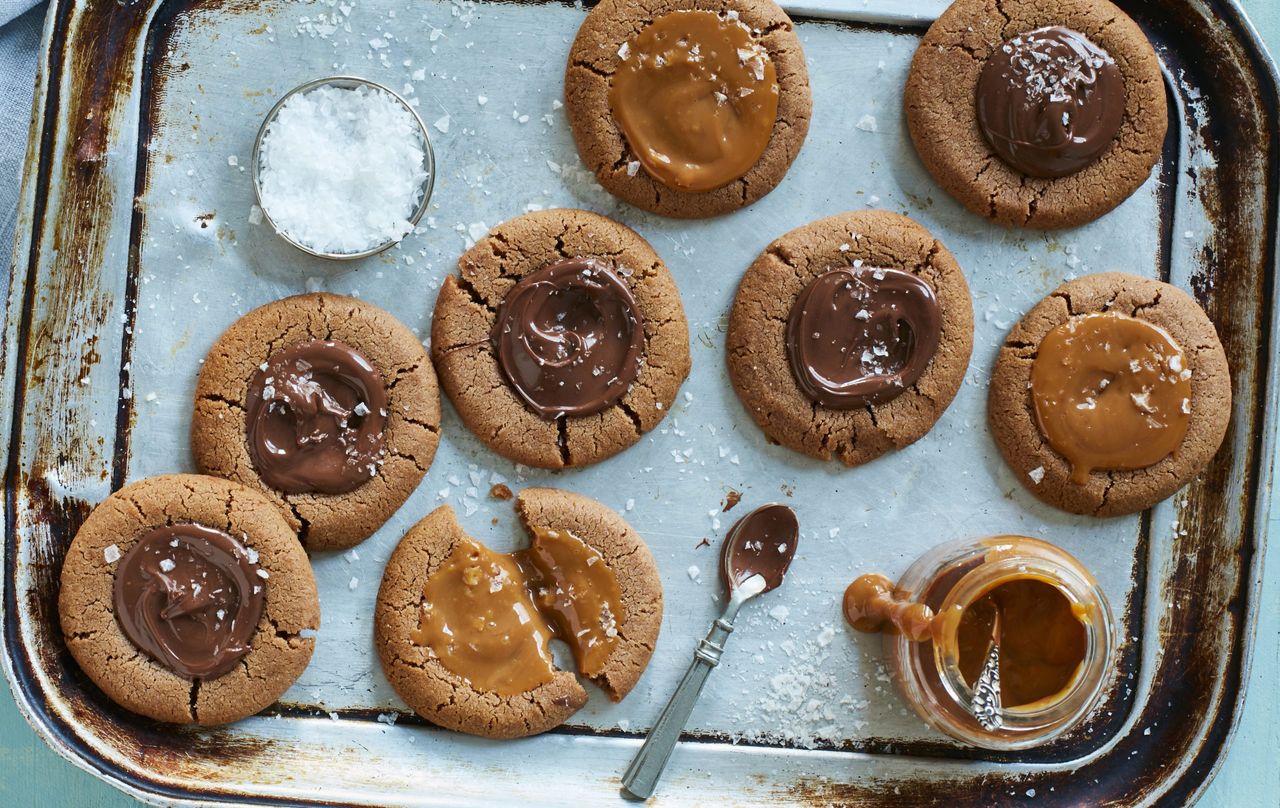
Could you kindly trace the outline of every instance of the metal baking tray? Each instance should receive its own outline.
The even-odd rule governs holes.
[[[786,586],[748,609],[688,728],[656,801],[665,804],[1105,804],[1179,804],[1197,796],[1225,754],[1248,673],[1276,432],[1277,75],[1239,7],[1226,0],[1125,0],[1122,4],[1154,41],[1168,80],[1171,134],[1151,180],[1115,212],[1080,230],[1048,233],[1000,229],[965,212],[924,173],[904,131],[900,95],[917,37],[943,4],[868,0],[791,2],[809,63],[814,103],[810,137],[784,182],[752,208],[706,222],[664,221],[615,202],[582,169],[558,103],[567,48],[585,12],[577,3],[445,0],[139,0],[124,2],[54,0],[47,19],[3,336],[3,411],[9,420],[4,489],[3,664],[21,710],[43,738],[70,761],[139,798],[161,804],[591,805],[619,802],[619,778],[718,609],[713,547],[735,517],[760,502],[783,499],[798,510],[804,534]],[[253,306],[309,288],[357,295],[390,310],[425,337],[437,287],[466,245],[491,225],[537,206],[587,207],[627,222],[652,242],[678,280],[691,325],[695,366],[677,404],[660,428],[627,452],[595,467],[556,474],[518,469],[482,448],[447,408],[440,451],[426,481],[393,519],[353,555],[314,555],[324,617],[312,665],[275,708],[230,727],[202,730],[158,725],[116,709],[76,668],[60,638],[55,607],[61,556],[92,504],[131,478],[192,468],[186,431],[199,361],[221,330]],[[533,739],[496,743],[439,730],[407,713],[379,672],[372,646],[373,599],[384,561],[407,527],[441,502],[451,502],[474,535],[503,550],[521,541],[508,504],[485,496],[496,481],[569,487],[618,508],[650,543],[661,570],[668,608],[653,662],[634,693],[615,706],[597,692],[570,725]],[[965,386],[937,427],[917,445],[852,471],[767,445],[729,388],[723,358],[724,319],[740,273],[771,239],[818,216],[870,206],[904,212],[928,226],[956,255],[974,291],[976,346]],[[1234,410],[1227,442],[1209,469],[1182,493],[1142,515],[1102,521],[1063,514],[1034,501],[1001,462],[985,428],[985,385],[996,348],[1016,317],[1065,278],[1113,268],[1166,279],[1193,292],[1218,326],[1233,370]],[[928,729],[899,701],[880,662],[878,640],[845,630],[837,606],[844,585],[864,570],[896,574],[936,542],[999,533],[1027,533],[1057,542],[1092,565],[1125,627],[1118,682],[1089,722],[1056,744],[1021,754],[995,754],[961,747]],[[440,170],[429,218],[401,247],[349,267],[306,258],[251,221],[250,146],[263,113],[291,86],[328,73],[361,73],[414,99],[434,138]],[[742,511],[720,513],[731,490],[742,493]]]

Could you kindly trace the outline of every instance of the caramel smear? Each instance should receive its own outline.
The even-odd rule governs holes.
[[[472,539],[460,542],[441,566],[429,576],[424,589],[418,629],[409,637],[415,644],[427,646],[448,670],[466,679],[476,689],[509,696],[527,692],[552,680],[556,670],[548,644],[552,638],[564,640],[573,651],[579,674],[590,677],[600,672],[617,642],[619,627],[625,619],[617,579],[599,552],[568,531],[534,527],[531,547],[512,554],[495,553]]]
[[[611,80],[610,110],[645,171],[665,185],[682,191],[705,192],[727,185],[745,175],[760,158],[769,142],[777,113],[779,93],[775,67],[764,47],[754,41],[751,29],[737,20],[707,10],[674,11],[660,16],[625,43],[619,51],[620,63]]]
[[[528,691],[551,680],[555,670],[548,644],[555,632],[535,604],[521,568],[513,556],[493,552],[471,539],[458,543],[443,565],[430,575],[425,585],[418,630],[411,633],[411,641],[429,647],[447,669],[467,679],[475,688],[508,696]]]
[[[854,629],[868,633],[875,633],[883,631],[896,631],[915,641],[931,640],[934,621],[934,612],[925,604],[911,602],[896,594],[892,583],[884,574],[872,573],[863,575],[853,581],[845,591],[843,599],[843,610],[846,619]]]
[[[1056,586],[1038,579],[1020,578],[1002,582],[967,607],[961,615],[956,635],[960,673],[971,686],[976,680],[990,648],[993,621],[997,610],[1001,613],[1000,651],[1000,675],[1002,700],[1005,707],[1024,707],[1057,701],[1075,680],[1085,659],[1087,636],[1080,611]]]
[[[1031,390],[1039,427],[1049,444],[1072,464],[1072,483],[1085,484],[1092,470],[1131,470],[1149,467],[1175,452],[1186,434],[1191,406],[1191,372],[1184,354],[1167,332],[1152,323],[1115,313],[1097,313],[1074,318],[1050,331],[1041,342],[1031,372]]]
[[[531,547],[520,555],[535,601],[545,618],[549,618],[557,631],[556,635],[571,646],[580,675],[591,677],[600,672],[617,642],[619,624],[625,617],[622,610],[620,589],[616,577],[599,552],[570,532],[536,527]]]

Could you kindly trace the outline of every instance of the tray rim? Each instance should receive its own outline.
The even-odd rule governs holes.
[[[1280,374],[1263,367],[1258,370],[1266,381],[1258,386],[1263,405],[1262,434],[1256,437],[1259,449],[1256,501],[1252,530],[1253,550],[1247,566],[1241,565],[1241,590],[1247,602],[1240,619],[1240,683],[1232,698],[1228,696],[1206,724],[1201,740],[1209,743],[1229,703],[1228,724],[1212,748],[1200,746],[1193,758],[1209,752],[1217,753],[1200,782],[1184,793],[1190,805],[1200,798],[1221,768],[1236,733],[1249,682],[1255,648],[1259,599],[1273,504],[1273,482],[1280,465],[1276,452],[1280,414]],[[18,267],[25,267],[24,254],[34,250],[32,220],[46,129],[46,113],[51,102],[62,97],[63,89],[49,87],[50,57],[65,48],[70,38],[56,39],[58,15],[63,6],[80,4],[81,0],[50,0],[43,28],[20,196],[20,204],[10,262],[11,277],[5,318],[13,304],[15,290],[25,291],[25,277],[19,278]],[[7,642],[0,664],[20,713],[44,743],[69,762],[141,802],[166,806],[296,804],[288,798],[260,798],[252,802],[196,792],[171,793],[166,789],[149,790],[118,776],[112,764],[65,743],[45,713],[15,679],[15,650],[26,656],[26,646]],[[801,19],[861,22],[913,28],[930,23],[932,15],[907,11],[883,13],[848,8],[841,0],[777,0],[793,16]],[[1275,99],[1280,99],[1280,69],[1239,0],[1199,0],[1230,18],[1262,84],[1268,85]],[[10,411],[19,379],[6,325],[1,338],[0,404]],[[1264,241],[1264,254],[1270,250],[1270,280],[1280,280],[1280,221],[1267,221],[1270,238]],[[1274,358],[1280,345],[1280,299],[1276,299],[1267,322],[1270,354]],[[11,487],[7,483],[0,497],[0,511],[7,533],[12,528]],[[0,600],[0,630],[11,639],[6,597]],[[154,12],[170,0],[153,0],[144,29],[144,38],[154,24]],[[6,470],[16,459],[13,442],[5,442],[2,453]],[[1189,774],[1183,769],[1158,782],[1176,782]],[[481,3],[522,3],[530,0],[476,0]],[[0,545],[0,559],[7,568],[7,545]],[[4,594],[8,576],[0,576],[0,595]],[[567,4],[570,0],[532,0]],[[1280,137],[1280,125],[1274,125],[1273,134]]]

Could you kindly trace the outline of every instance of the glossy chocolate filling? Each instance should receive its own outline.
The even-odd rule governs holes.
[[[562,260],[522,278],[507,294],[498,313],[492,333],[499,366],[514,391],[533,412],[546,419],[594,414],[615,405],[629,390],[638,375],[644,353],[644,322],[639,306],[625,280],[604,262],[588,256]]]
[[[917,275],[896,269],[851,267],[831,270],[811,280],[792,305],[787,326],[787,351],[793,374],[803,394],[819,404],[832,409],[854,409],[891,400],[913,385],[926,370],[939,344],[941,335],[941,311],[932,287]]]
[[[976,99],[978,123],[991,147],[1009,165],[1029,176],[1053,178],[1073,174],[1093,162],[1110,146],[1120,128],[1125,111],[1126,93],[1122,74],[1110,55],[1076,31],[1061,27],[1048,27],[1021,34],[1000,45],[987,60],[977,83]]]
[[[266,574],[256,564],[256,555],[227,533],[195,524],[179,524],[152,529],[137,540],[119,562],[115,576],[113,594],[114,611],[122,631],[135,646],[177,674],[192,678],[214,678],[229,672],[250,649],[250,641],[265,605]]]
[[[354,490],[376,475],[383,460],[388,397],[382,374],[357,350],[336,340],[313,340],[292,345],[272,355],[250,382],[246,404],[248,446],[253,466],[265,485],[290,494],[310,493],[341,494]]]

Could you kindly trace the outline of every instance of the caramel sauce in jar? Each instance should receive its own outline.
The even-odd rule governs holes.
[[[1081,621],[1081,609],[1053,584],[1037,578],[1015,578],[999,583],[962,611],[955,639],[958,651],[958,665],[964,679],[972,688],[986,659],[992,638],[992,626],[997,610],[1002,618],[999,642],[1001,696],[1004,707],[1015,708],[1055,700],[1075,681],[1086,653],[1087,639],[1085,626]]]
[[[424,587],[418,628],[409,635],[412,642],[429,647],[445,668],[468,681],[475,689],[510,696],[527,692],[552,680],[557,670],[548,644],[552,638],[564,641],[572,649],[579,673],[589,677],[599,674],[618,640],[619,628],[625,620],[618,581],[600,553],[570,532],[534,526],[531,547],[511,554],[496,553],[470,538],[457,544],[445,562],[430,575]]]
[[[1095,708],[1114,675],[1117,638],[1107,598],[1090,572],[1066,551],[1041,540],[1018,535],[941,544],[917,559],[894,586],[883,575],[863,575],[845,591],[844,614],[855,629],[882,633],[886,662],[905,700],[929,725],[967,744],[1004,752],[1035,747],[1069,732]],[[973,685],[991,647],[992,625],[997,608],[1000,614],[1001,727],[990,732],[973,716]]]

